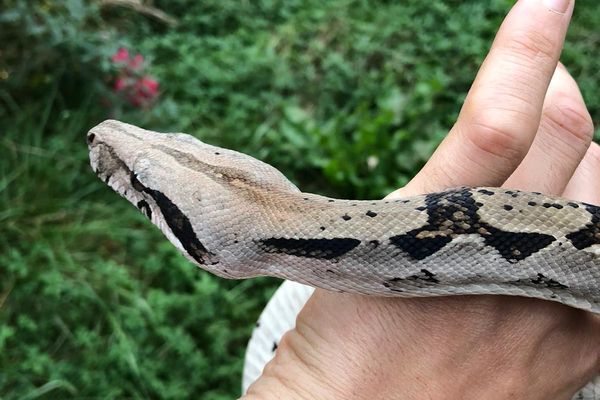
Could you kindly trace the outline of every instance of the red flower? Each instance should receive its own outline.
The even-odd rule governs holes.
[[[154,97],[158,94],[159,84],[156,80],[148,76],[144,76],[144,77],[140,79],[137,83],[138,84],[140,89],[144,92],[147,97]]]
[[[145,68],[144,61],[144,57],[138,53],[132,58],[130,52],[125,48],[119,48],[117,52],[110,58],[118,67],[118,71],[113,84],[113,90],[134,107],[144,107],[148,106],[158,97],[159,91],[159,83],[153,78],[143,74]]]
[[[135,106],[140,106],[145,105],[153,101],[158,95],[158,91],[159,85],[157,81],[152,78],[148,76],[144,76],[135,83],[134,88],[134,93],[132,104]]]
[[[130,56],[128,50],[122,47],[117,50],[117,51],[111,58],[112,61],[116,63],[123,63],[129,61]]]
[[[114,90],[117,91],[121,91],[125,89],[127,85],[127,83],[126,79],[122,78],[117,78],[115,81],[114,86]]]
[[[133,59],[130,60],[128,64],[128,68],[130,68],[132,70],[137,70],[141,68],[144,61],[144,57],[140,54],[136,54]]]

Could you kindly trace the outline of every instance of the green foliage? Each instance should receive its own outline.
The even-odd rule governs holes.
[[[227,399],[238,395],[243,352],[253,324],[276,283],[272,280],[227,281],[197,270],[184,260],[135,209],[104,187],[88,168],[84,132],[110,115],[157,130],[187,131],[209,141],[250,153],[279,167],[303,189],[345,197],[376,198],[405,183],[422,165],[454,121],[467,90],[499,24],[512,1],[416,1],[395,2],[288,0],[228,1],[156,0],[152,3],[178,20],[174,27],[130,9],[83,0],[5,1],[0,13],[0,227],[0,399],[103,398],[178,398]],[[598,38],[600,11],[592,1],[580,1],[563,60],[579,82],[595,121],[600,117],[599,73]],[[152,109],[135,109],[122,104],[111,89],[115,72],[109,58],[121,45],[142,53],[149,62],[150,73],[160,81],[161,98]]]
[[[0,98],[4,104],[0,111],[0,117],[11,118],[8,112],[19,113],[20,106],[33,98],[47,96],[59,83],[62,94],[63,107],[75,106],[91,91],[106,92],[104,78],[109,66],[109,58],[114,50],[115,31],[104,23],[100,17],[98,7],[92,3],[88,4],[83,0],[49,1],[36,1],[6,0],[0,10],[0,39],[3,44],[0,59],[0,85]]]

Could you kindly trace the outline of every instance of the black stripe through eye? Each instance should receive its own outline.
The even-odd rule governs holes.
[[[136,174],[132,172],[130,175],[130,178],[131,184],[135,190],[139,191],[141,192],[145,190],[146,188],[137,178]]]

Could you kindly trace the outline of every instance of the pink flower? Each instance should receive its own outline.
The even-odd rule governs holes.
[[[121,91],[125,89],[127,85],[127,83],[126,79],[122,78],[117,78],[114,83],[114,90],[117,91]]]
[[[128,50],[122,47],[117,50],[117,51],[111,58],[112,61],[116,63],[121,63],[129,61],[130,56]]]
[[[144,74],[145,65],[144,64],[145,58],[139,53],[132,57],[128,49],[124,48],[119,48],[116,53],[112,55],[111,60],[117,67],[117,72],[114,78],[113,89],[115,93],[134,107],[148,107],[159,96],[159,83],[153,78]]]
[[[154,79],[148,76],[144,76],[135,82],[133,86],[127,96],[128,100],[132,106],[137,107],[147,106],[148,105],[155,100],[158,95],[159,91],[159,83]]]
[[[144,57],[140,54],[136,54],[133,59],[130,60],[128,64],[128,67],[133,70],[137,70],[141,68],[144,61]]]
[[[159,84],[156,80],[148,76],[145,76],[139,80],[138,83],[139,85],[149,98],[150,97],[154,97],[158,94]]]

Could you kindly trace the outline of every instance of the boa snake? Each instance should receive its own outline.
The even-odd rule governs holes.
[[[142,211],[190,261],[210,272],[226,278],[246,278],[265,275],[287,279],[330,290],[381,296],[432,296],[474,294],[499,294],[532,297],[553,301],[600,314],[600,207],[539,194],[496,188],[458,188],[404,199],[369,201],[339,200],[301,192],[276,169],[247,155],[206,144],[186,134],[161,134],[109,119],[91,129],[87,137],[92,168],[101,179]],[[600,380],[596,380],[577,394],[576,399],[600,399]]]

